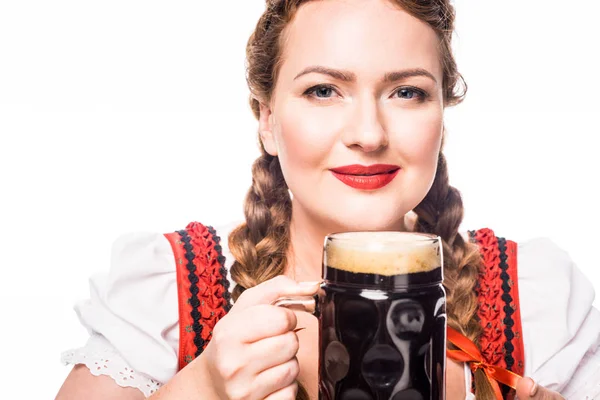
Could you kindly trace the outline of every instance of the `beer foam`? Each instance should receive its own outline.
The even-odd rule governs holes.
[[[374,274],[388,276],[432,271],[442,265],[441,242],[436,236],[418,233],[398,232],[349,232],[330,235],[325,241],[325,257],[324,261],[326,266],[349,272]]]

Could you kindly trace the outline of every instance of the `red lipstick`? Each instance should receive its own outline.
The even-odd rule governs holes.
[[[375,190],[384,187],[392,181],[398,173],[400,169],[398,165],[378,164],[369,166],[355,165],[351,165],[330,169],[333,175],[342,182],[347,185],[354,188],[364,190]]]

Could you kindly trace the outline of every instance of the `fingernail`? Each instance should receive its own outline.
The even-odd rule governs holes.
[[[294,329],[294,331],[292,332],[296,333],[307,328],[303,327],[301,328]]]
[[[530,397],[531,397],[535,396],[538,390],[538,386],[537,382],[534,381],[534,384],[531,389],[530,393]]]

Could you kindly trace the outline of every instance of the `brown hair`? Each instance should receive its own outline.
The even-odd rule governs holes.
[[[253,180],[245,201],[245,222],[234,230],[229,237],[229,246],[235,261],[231,269],[231,276],[238,283],[232,295],[235,300],[244,290],[283,273],[287,264],[287,255],[290,244],[291,199],[277,157],[269,155],[261,144],[261,155],[253,164]],[[477,317],[478,304],[475,289],[481,261],[477,247],[465,241],[458,231],[463,217],[463,205],[460,192],[449,184],[446,160],[440,151],[435,179],[429,193],[413,211],[418,215],[415,230],[439,235],[443,239],[445,284],[447,295],[447,313],[449,325],[461,332],[477,343],[481,330]],[[258,120],[260,102],[267,104],[271,98],[282,59],[283,32],[301,5],[312,0],[267,0],[267,6],[247,44],[247,80],[250,91],[250,104],[254,114]],[[466,93],[466,84],[458,71],[451,49],[451,41],[454,28],[455,11],[449,0],[388,0],[413,16],[428,24],[437,34],[440,41],[440,53],[443,71],[443,93],[445,106],[460,104]],[[482,371],[478,370],[475,375],[477,398],[483,400],[494,398],[493,393]],[[297,399],[308,399],[306,391],[301,386]]]

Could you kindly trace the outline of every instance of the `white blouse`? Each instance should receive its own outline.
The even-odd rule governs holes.
[[[176,268],[171,245],[161,233],[132,233],[120,237],[113,244],[110,271],[95,275],[90,278],[90,298],[77,302],[74,308],[79,320],[88,330],[90,338],[84,346],[63,353],[61,359],[64,364],[85,364],[94,375],[106,375],[112,377],[119,386],[138,388],[147,398],[176,374],[178,366],[178,344],[179,340]],[[525,373],[543,386],[559,392],[567,399],[600,399],[600,312],[592,306],[594,291],[592,284],[573,263],[568,254],[547,239],[535,239],[518,245],[518,277],[523,337],[525,349]],[[227,246],[227,237],[235,225],[217,228],[229,272],[232,262],[232,257]],[[465,366],[466,399],[475,399],[471,393],[470,370]]]

